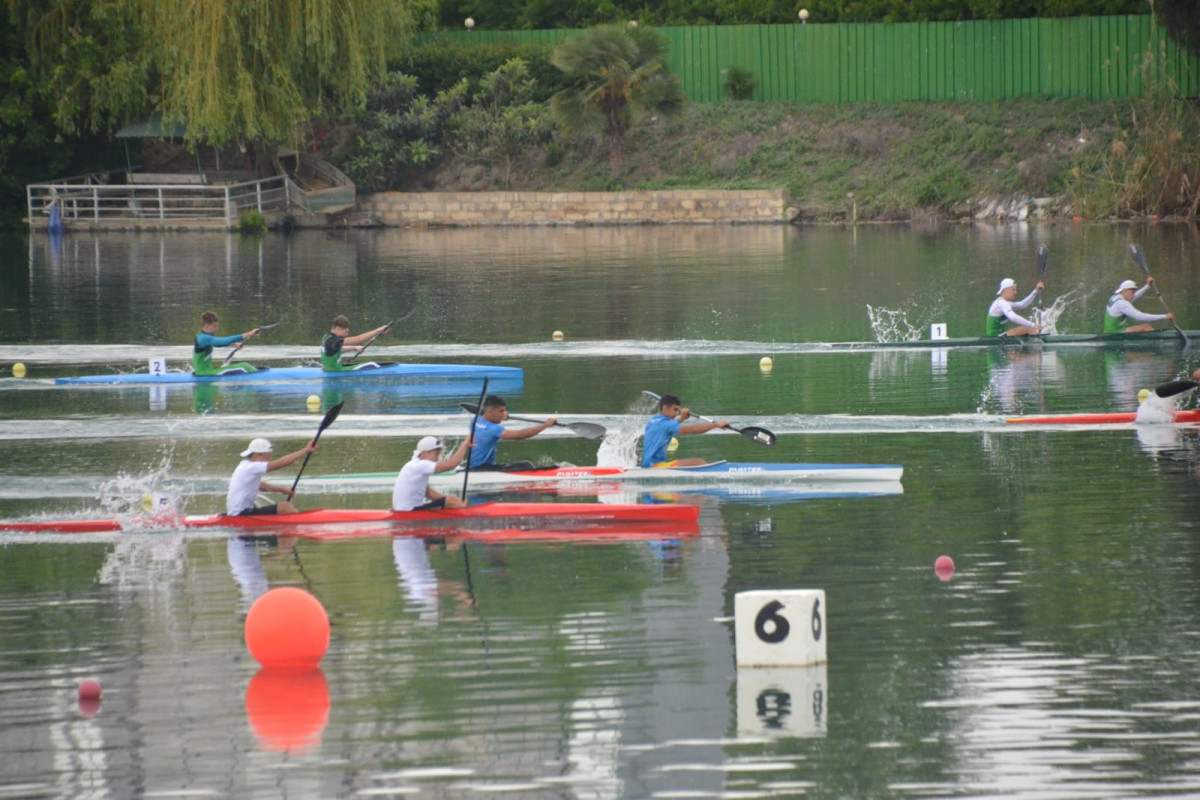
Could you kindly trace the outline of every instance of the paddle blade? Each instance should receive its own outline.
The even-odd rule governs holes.
[[[595,424],[582,422],[570,423],[566,426],[580,436],[587,439],[598,439],[603,438],[606,434],[606,429],[602,426]]]
[[[735,430],[742,436],[758,444],[766,447],[770,447],[774,445],[776,441],[776,437],[774,433],[761,427],[750,426]]]
[[[1129,248],[1131,256],[1135,262],[1146,276],[1149,276],[1149,271],[1144,254],[1140,246],[1136,244],[1130,244]]]
[[[460,403],[460,407],[466,412],[476,416],[479,412],[479,406],[475,404],[467,403]]]
[[[1200,384],[1193,380],[1181,379],[1167,382],[1154,388],[1154,393],[1161,398],[1168,398],[1183,394],[1200,387]]]
[[[1048,250],[1045,244],[1039,244],[1037,248],[1036,255],[1039,278],[1040,282],[1044,277],[1048,255]]]
[[[344,405],[344,401],[340,401],[327,411],[319,426],[316,436],[319,438],[324,429],[330,426],[338,417]]]

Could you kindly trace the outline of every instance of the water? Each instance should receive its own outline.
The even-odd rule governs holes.
[[[249,437],[268,435],[284,453],[311,436],[321,416],[305,410],[307,395],[346,405],[305,474],[395,470],[422,434],[461,437],[476,388],[456,386],[62,388],[54,376],[140,369],[154,355],[185,362],[200,310],[215,308],[227,332],[284,320],[243,352],[257,364],[315,363],[316,344],[333,314],[348,313],[357,331],[418,310],[371,350],[378,359],[522,366],[524,387],[507,395],[513,414],[599,423],[611,430],[604,457],[627,458],[647,413],[641,391],[674,392],[699,413],[774,430],[780,442],[769,452],[731,433],[682,438],[681,455],[747,460],[903,463],[903,488],[874,494],[766,484],[678,498],[702,505],[699,535],[607,537],[546,529],[534,540],[451,528],[423,536],[246,539],[163,528],[123,534],[5,535],[0,566],[0,797],[258,796],[335,797],[1156,797],[1200,794],[1196,484],[1200,469],[1195,428],[1121,425],[1066,429],[1005,424],[1012,414],[1134,410],[1138,389],[1188,374],[1199,365],[1190,349],[832,350],[820,343],[873,340],[884,317],[896,341],[945,322],[951,336],[975,335],[1001,276],[1032,286],[1036,243],[1048,243],[1046,314],[1059,332],[1095,332],[1106,296],[1123,277],[1140,278],[1126,247],[1139,242],[1183,328],[1200,327],[1195,230],[1179,227],[1004,227],[933,229],[686,228],[319,232],[253,239],[206,234],[114,234],[0,239],[3,366],[25,362],[30,377],[0,379],[0,518],[136,516],[145,492],[166,493],[197,514],[221,508],[225,480]],[[811,587],[827,592],[828,664],[786,676],[787,697],[764,687],[761,672],[736,668],[731,617],[737,592]],[[334,636],[319,672],[296,677],[259,670],[242,641],[246,611],[268,587],[305,587],[327,607]],[[502,444],[504,458],[595,464],[601,446],[556,428],[531,441]],[[301,493],[301,506],[383,507],[388,489]],[[99,710],[80,708],[75,687],[88,676],[105,687]],[[952,580],[940,581],[931,566],[944,553],[958,563]]]

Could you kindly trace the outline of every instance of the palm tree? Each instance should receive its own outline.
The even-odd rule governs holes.
[[[666,72],[667,43],[665,38],[647,28],[610,24],[593,27],[560,43],[553,52],[551,62],[575,81],[574,85],[551,98],[551,107],[565,132],[599,128],[609,140],[611,151],[618,160],[622,154],[625,136],[638,115],[649,108],[665,112],[682,105],[683,97],[677,78]]]

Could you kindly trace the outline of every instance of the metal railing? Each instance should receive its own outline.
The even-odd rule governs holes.
[[[245,211],[287,210],[289,194],[287,176],[276,176],[271,178],[219,186],[167,184],[131,184],[119,185],[92,183],[89,178],[80,182],[59,182],[27,185],[27,212],[31,225],[37,218],[48,218],[55,203],[64,222],[76,221],[98,223],[124,220],[168,223],[201,220],[221,220],[232,226]]]

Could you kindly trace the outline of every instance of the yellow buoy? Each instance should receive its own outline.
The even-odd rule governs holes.
[[[764,356],[764,357],[760,359],[759,365],[761,370],[764,372],[768,372],[772,370],[773,366],[773,360],[769,357]]]
[[[320,397],[316,395],[311,395],[306,399],[306,404],[309,411],[314,411],[319,410],[321,403]]]
[[[677,438],[673,437],[667,447],[668,452],[673,452],[678,449],[679,445]]]
[[[1139,404],[1145,402],[1146,398],[1150,395],[1151,391],[1146,388],[1144,388],[1139,391],[1137,396]]]
[[[552,335],[552,339],[555,341],[562,341],[564,337],[563,331],[559,330],[555,330]]]
[[[22,378],[26,375],[26,368],[24,364],[20,362],[18,362],[13,365],[12,370],[13,377]]]

